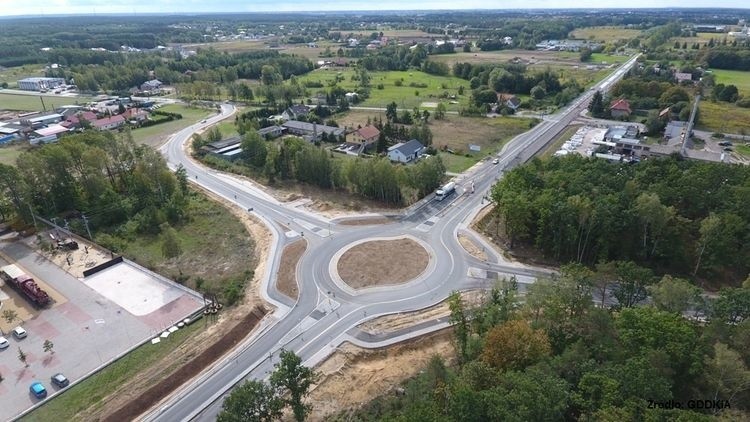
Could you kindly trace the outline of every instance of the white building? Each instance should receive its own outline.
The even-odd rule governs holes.
[[[65,80],[62,78],[34,77],[19,80],[18,83],[19,89],[23,90],[34,91],[39,91],[52,89],[57,87],[61,85],[65,85]]]
[[[388,153],[387,153],[389,160],[393,162],[408,163],[415,161],[421,156],[425,148],[418,140],[414,139],[404,143],[399,143],[388,148]]]

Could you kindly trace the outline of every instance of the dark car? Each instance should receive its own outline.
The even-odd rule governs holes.
[[[723,141],[718,143],[719,147],[720,146],[726,147],[734,145],[731,143],[733,142],[726,141]]]
[[[60,388],[64,388],[68,386],[69,385],[69,381],[62,373],[58,373],[51,377],[51,383],[55,385]]]
[[[726,147],[722,149],[725,151],[726,151],[730,152],[734,150],[730,147]]]

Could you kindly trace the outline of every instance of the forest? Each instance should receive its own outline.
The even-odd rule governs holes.
[[[436,355],[419,375],[403,384],[402,394],[389,394],[378,398],[355,411],[343,412],[330,420],[351,421],[612,421],[734,421],[747,419],[750,401],[750,351],[750,277],[738,288],[725,288],[706,305],[709,318],[704,322],[684,317],[683,313],[699,295],[688,282],[666,276],[650,290],[654,299],[652,305],[613,308],[599,307],[592,300],[602,275],[577,264],[562,267],[560,277],[533,283],[524,296],[520,296],[515,280],[501,280],[487,295],[478,307],[469,306],[456,291],[449,299],[456,359],[450,363]]]
[[[746,277],[750,269],[750,170],[747,166],[690,161],[673,158],[649,160],[633,165],[573,156],[552,160],[535,160],[509,172],[492,188],[491,196],[496,205],[498,229],[502,228],[511,249],[521,245],[531,246],[545,256],[558,262],[575,262],[589,265],[612,260],[631,260],[654,269],[658,272],[698,278],[712,285],[735,285]]]

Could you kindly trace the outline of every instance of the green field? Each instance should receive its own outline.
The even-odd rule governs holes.
[[[715,83],[727,85],[731,84],[737,87],[741,95],[750,96],[750,71],[725,70],[717,69],[710,70],[715,77]]]
[[[699,108],[700,114],[697,129],[713,132],[717,132],[737,134],[746,134],[750,133],[750,109],[737,107],[735,104],[705,101],[701,101]]]
[[[0,163],[2,164],[15,166],[17,158],[25,151],[29,148],[28,145],[12,144],[14,145],[8,145],[0,146]]]
[[[469,81],[450,76],[437,76],[418,71],[391,71],[389,72],[370,72],[371,82],[370,98],[356,105],[367,107],[384,107],[395,101],[400,108],[410,108],[422,106],[425,102],[430,103],[445,102],[449,110],[458,110],[460,105],[467,105],[470,94]],[[298,82],[311,81],[321,82],[327,87],[329,83],[335,80],[337,75],[345,79],[337,84],[347,90],[354,90],[357,82],[350,79],[355,74],[353,70],[319,69],[298,78]],[[442,100],[438,97],[445,92],[458,96],[456,100],[460,104],[449,104],[447,99]],[[457,91],[459,86],[463,86],[465,91],[463,96],[459,96]],[[326,88],[308,88],[312,94]],[[427,87],[420,87],[410,86],[410,84],[425,84]],[[396,81],[401,81],[402,86],[396,86]],[[383,89],[377,89],[379,84],[383,84]]]
[[[84,419],[79,413],[88,413],[102,408],[106,404],[100,400],[115,389],[137,375],[145,368],[157,362],[179,347],[184,343],[193,339],[195,335],[205,328],[203,320],[176,331],[157,345],[147,344],[141,346],[126,356],[94,375],[67,389],[61,394],[45,402],[45,404],[20,420],[27,421],[50,421],[54,420],[65,421],[80,420]]]
[[[208,109],[191,107],[179,104],[171,104],[163,106],[158,110],[162,111],[183,114],[183,119],[169,122],[148,127],[135,129],[131,132],[134,140],[137,142],[157,147],[165,142],[168,136],[213,114],[213,111]]]
[[[43,66],[36,64],[31,65],[27,65],[16,67],[7,68],[4,70],[0,71],[0,83],[7,82],[9,88],[17,88],[17,80],[29,77],[40,77],[44,76],[44,71]]]
[[[745,144],[745,145],[739,144],[741,145],[736,145],[735,148],[736,152],[747,157],[750,157],[750,145]]]
[[[29,111],[43,111],[45,106],[47,111],[65,105],[83,104],[94,100],[90,97],[79,96],[75,97],[50,96],[46,95],[33,95],[13,94],[5,93],[0,90],[0,110]]]
[[[599,27],[589,27],[576,29],[570,33],[570,37],[578,39],[601,41],[602,42],[607,42],[619,40],[628,40],[636,37],[642,34],[642,30],[611,26],[601,26]]]
[[[617,64],[626,62],[630,57],[621,55],[613,55],[601,53],[592,53],[590,63],[595,64],[612,64],[617,63]]]

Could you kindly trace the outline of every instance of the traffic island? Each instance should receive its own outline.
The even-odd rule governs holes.
[[[339,279],[349,287],[356,290],[403,284],[411,281],[417,278],[427,270],[431,260],[431,255],[424,244],[411,236],[401,236],[396,238],[388,238],[366,239],[360,242],[356,242],[343,249],[334,257],[335,271]]]

